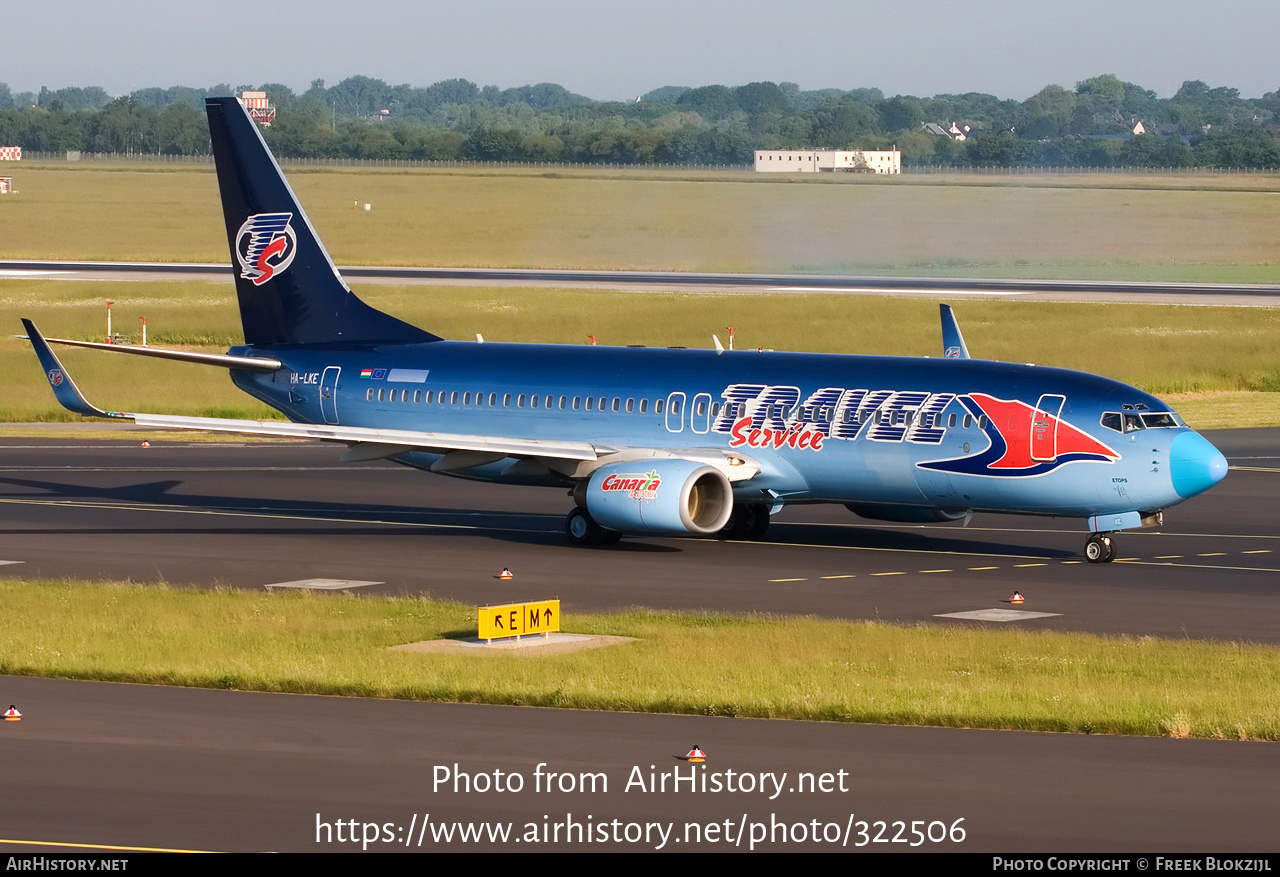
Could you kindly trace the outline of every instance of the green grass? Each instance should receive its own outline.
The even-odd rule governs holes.
[[[594,334],[600,343],[710,347],[713,332],[727,343],[726,325],[734,325],[738,346],[840,353],[938,355],[941,346],[936,303],[926,299],[820,295],[718,295],[707,293],[632,293],[598,290],[368,285],[358,290],[370,303],[448,338],[471,339],[480,332],[487,340],[581,344]],[[983,357],[1065,367],[1102,374],[1173,399],[1195,427],[1280,424],[1280,311],[1269,309],[974,301],[956,305],[970,351]],[[239,318],[231,285],[210,283],[111,283],[0,279],[0,328],[21,332],[18,316],[30,316],[49,336],[99,340],[105,332],[106,295],[114,297],[114,328],[137,336],[140,316],[147,316],[150,343],[220,352],[240,340]],[[270,410],[233,387],[222,369],[63,348],[59,355],[92,402],[114,410],[255,418],[271,416]],[[0,369],[9,377],[0,404],[0,422],[79,420],[56,404],[27,342],[0,336]]]
[[[934,626],[900,627],[877,623],[755,616],[684,615],[638,611],[609,615],[566,615],[566,631],[636,637],[639,642],[565,655],[496,654],[459,656],[391,651],[396,644],[474,633],[474,608],[423,599],[168,589],[163,587],[0,581],[6,611],[0,618],[0,673],[285,692],[610,710],[1072,732],[1280,740],[1280,651],[1250,644],[1123,638]]]
[[[1121,175],[911,176],[876,180],[671,171],[289,168],[290,181],[339,264],[371,264],[775,272],[822,272],[1169,281],[1278,282],[1280,274],[1280,177],[1270,175],[1187,176]],[[196,165],[25,163],[14,172],[20,193],[0,200],[5,229],[0,258],[65,258],[173,261],[224,261],[227,250],[212,168]],[[373,205],[372,211],[353,210],[353,201]]]

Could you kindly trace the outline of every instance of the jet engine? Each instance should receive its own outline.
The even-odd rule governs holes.
[[[702,463],[680,459],[651,459],[640,462],[624,462],[605,465],[595,471],[589,480],[585,494],[585,505],[592,519],[603,528],[623,533],[716,534],[727,524],[733,508],[732,490],[726,476],[716,468]]]

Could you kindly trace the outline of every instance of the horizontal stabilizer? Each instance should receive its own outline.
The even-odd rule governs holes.
[[[51,344],[59,344],[129,354],[207,365],[258,373],[272,373],[282,368],[283,364],[278,360],[262,357],[246,357],[185,351],[177,351],[151,347],[93,342],[66,339],[48,338],[43,340]]]

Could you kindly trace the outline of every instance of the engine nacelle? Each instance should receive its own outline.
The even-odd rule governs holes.
[[[679,459],[655,459],[642,462],[623,462],[602,466],[593,473],[587,485],[585,503],[592,518],[603,527],[624,533],[711,534],[719,532],[728,522],[733,506],[732,489],[726,476],[716,468],[697,462]]]
[[[866,503],[847,503],[846,508],[863,518],[903,523],[935,523],[962,520],[968,513],[963,510],[945,509],[937,507]]]

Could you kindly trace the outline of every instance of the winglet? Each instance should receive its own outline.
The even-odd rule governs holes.
[[[941,303],[940,307],[944,353],[945,358],[969,359],[970,356],[951,307]]]
[[[103,417],[120,417],[124,415],[104,411],[90,404],[78,388],[38,329],[30,320],[23,318],[22,322],[56,398],[65,408],[81,415]]]

